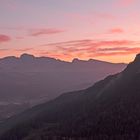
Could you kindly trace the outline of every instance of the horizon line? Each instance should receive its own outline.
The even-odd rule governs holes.
[[[31,57],[38,58],[49,58],[61,61],[71,63],[73,63],[75,60],[88,62],[89,61],[97,61],[109,63],[116,64],[123,64],[127,65],[132,62],[133,61],[131,61],[127,63],[123,62],[118,62],[120,63],[115,62],[107,61],[99,59],[95,59],[91,58],[87,59],[80,59],[77,57],[73,58],[71,61],[65,60],[62,59],[49,56],[37,56],[33,54],[29,53],[23,53],[17,56],[13,55],[9,55],[2,57],[0,57],[0,60],[3,59],[10,57],[14,57],[19,59],[24,55],[33,56]]]

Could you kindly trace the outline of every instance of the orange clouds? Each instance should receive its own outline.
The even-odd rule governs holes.
[[[86,49],[87,51],[87,48],[91,48],[95,47],[93,48],[108,46],[108,47],[111,46],[116,46],[131,45],[135,45],[136,42],[135,41],[127,40],[118,40],[108,41],[104,41],[88,40],[76,40],[72,41],[63,42],[55,43],[42,45],[45,46],[51,46],[55,47],[60,48],[64,47],[70,49],[70,47],[76,48],[80,48],[84,50]]]
[[[11,38],[10,37],[6,35],[0,34],[0,43],[7,42],[11,40]]]
[[[116,47],[112,48],[107,48],[99,49],[99,53],[96,54],[96,56],[114,56],[119,55],[117,56],[125,55],[136,54],[140,52],[140,47],[135,47],[131,48],[127,47]]]
[[[114,28],[110,29],[108,33],[113,34],[117,34],[124,33],[124,30],[121,28]]]
[[[138,51],[140,51],[140,47],[131,48],[127,47],[115,47],[111,48],[100,48],[99,51],[104,51],[102,52],[107,51],[107,52],[112,51],[127,51],[125,52],[129,51],[133,51],[131,52],[135,51],[133,52]]]
[[[63,42],[49,44],[41,45],[45,47],[54,48],[46,53],[50,54],[48,55],[54,57],[54,56],[57,58],[67,60],[72,60],[75,56],[76,58],[78,57],[84,59],[96,57],[100,57],[104,56],[105,57],[112,56],[112,57],[117,55],[119,56],[124,55],[135,54],[140,52],[140,47],[137,46],[140,45],[140,42],[128,40],[119,40],[105,41],[87,40],[75,40],[71,41]]]

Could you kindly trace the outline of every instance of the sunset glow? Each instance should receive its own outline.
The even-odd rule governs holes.
[[[140,8],[139,10],[140,1],[138,0],[80,0],[41,0],[37,1],[33,0],[28,1],[22,0],[0,0],[1,4],[0,5],[0,21],[0,57],[13,56],[19,56],[24,53],[34,54],[36,56],[43,56],[52,57],[68,61],[71,61],[75,58],[83,59],[85,60],[92,59],[96,59],[118,63],[123,62],[127,63],[133,60],[135,55],[140,52],[140,37],[139,39],[140,31]]]

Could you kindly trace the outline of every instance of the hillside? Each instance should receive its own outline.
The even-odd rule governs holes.
[[[140,68],[140,54],[138,54],[133,62],[129,64],[125,70],[120,73],[113,75],[109,76],[103,80],[99,81],[89,88],[82,90],[63,94],[57,98],[51,101],[37,106],[19,115],[13,117],[1,125],[1,134],[3,134],[0,140],[12,140],[16,139],[27,140],[35,140],[42,139],[40,140],[51,139],[60,139],[64,138],[68,139],[81,139],[83,138],[88,139],[103,140],[101,139],[110,140],[115,140],[117,139],[122,140],[126,140],[139,139],[140,135],[140,110],[139,112],[140,104]]]

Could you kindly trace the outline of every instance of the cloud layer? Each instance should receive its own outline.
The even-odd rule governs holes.
[[[137,46],[140,45],[140,43],[139,41],[125,40],[113,40],[105,41],[87,40],[74,40],[72,41],[62,42],[49,44],[41,45],[45,47],[45,46],[49,48],[53,48],[52,51],[43,52],[42,54],[45,54],[50,56],[55,57],[62,59],[71,59],[75,57],[84,57],[88,58],[105,56],[105,57],[109,56],[124,55],[135,54],[140,52],[140,47]]]

